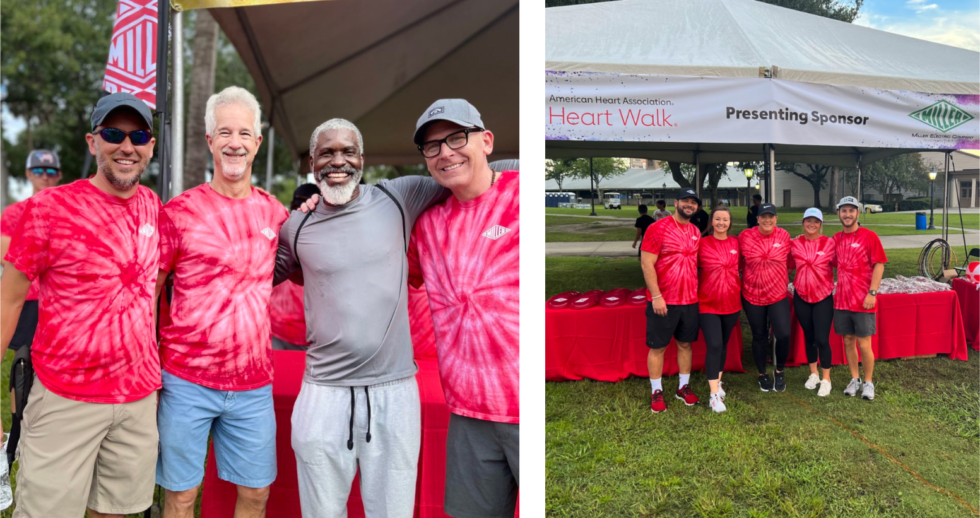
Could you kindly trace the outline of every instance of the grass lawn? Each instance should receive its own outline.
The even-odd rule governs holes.
[[[883,361],[876,363],[876,401],[845,398],[841,393],[849,376],[844,365],[832,369],[833,394],[824,399],[803,388],[808,368],[787,368],[787,393],[761,393],[752,374],[726,374],[728,412],[717,416],[707,406],[707,382],[703,373],[692,373],[691,384],[704,401],[691,409],[668,397],[668,412],[656,416],[649,412],[649,381],[635,377],[618,384],[591,381],[546,383],[546,508],[549,516],[691,516],[714,517],[852,516],[939,517],[976,516],[980,481],[977,464],[980,453],[980,379],[980,355],[971,350],[969,362],[952,361],[946,358]],[[546,257],[546,296],[563,291],[642,286],[642,278],[636,258]],[[889,250],[885,276],[914,275],[918,249]],[[743,323],[744,366],[752,366],[749,326]],[[676,377],[664,378],[667,392],[676,389]],[[913,471],[934,487],[928,486],[907,470]]]

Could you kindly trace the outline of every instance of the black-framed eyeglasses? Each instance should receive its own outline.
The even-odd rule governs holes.
[[[127,135],[134,146],[141,146],[147,144],[152,138],[152,132],[144,130],[139,130],[128,132],[115,128],[104,128],[95,132],[99,134],[103,140],[112,144],[121,144],[125,139]]]
[[[46,175],[50,177],[57,177],[60,173],[59,169],[55,168],[45,167],[34,167],[29,170],[36,176]]]
[[[457,150],[467,145],[469,134],[475,132],[481,132],[485,130],[478,128],[467,128],[451,134],[443,139],[424,142],[418,148],[425,158],[434,158],[440,154],[442,144],[444,144],[451,150]]]

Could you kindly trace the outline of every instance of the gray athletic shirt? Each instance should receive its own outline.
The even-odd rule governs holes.
[[[305,317],[309,347],[306,358],[305,380],[316,384],[336,386],[365,386],[388,382],[414,375],[418,371],[414,362],[407,307],[407,281],[408,271],[401,215],[397,207],[387,195],[373,185],[359,185],[360,193],[355,200],[341,207],[327,206],[321,201],[302,227],[298,241],[299,264],[292,248],[297,228],[306,214],[295,210],[280,230],[274,283],[282,282],[300,266],[303,272]],[[401,204],[409,237],[417,218],[426,208],[447,198],[450,192],[428,177],[409,176],[380,182]]]

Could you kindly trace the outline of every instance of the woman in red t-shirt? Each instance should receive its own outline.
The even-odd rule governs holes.
[[[698,277],[699,325],[704,337],[707,349],[705,363],[710,392],[710,407],[716,412],[723,412],[727,409],[724,404],[725,392],[722,387],[721,375],[727,354],[727,343],[733,329],[739,323],[741,284],[738,271],[739,257],[739,245],[736,237],[728,235],[732,220],[729,208],[721,206],[713,210],[708,229],[700,242],[698,257]]]
[[[759,374],[758,380],[761,390],[765,392],[772,390],[785,391],[784,366],[789,353],[790,331],[790,308],[788,298],[788,270],[791,266],[790,237],[786,230],[777,227],[777,217],[775,205],[764,203],[758,209],[758,226],[743,231],[739,236],[739,244],[742,260],[743,281],[742,304],[752,331],[752,352]],[[774,381],[766,374],[766,360],[770,325],[776,342]]]
[[[804,214],[803,223],[805,234],[794,239],[791,244],[791,251],[796,270],[793,304],[797,319],[803,331],[807,358],[811,373],[805,384],[806,389],[814,390],[819,386],[818,396],[825,397],[831,393],[830,370],[832,361],[829,338],[834,312],[833,290],[834,286],[833,266],[835,261],[835,242],[833,238],[822,235],[822,212],[817,208],[808,208]],[[817,365],[818,357],[823,373],[822,380],[818,375]]]

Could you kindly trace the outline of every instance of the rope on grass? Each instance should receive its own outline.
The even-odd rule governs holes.
[[[860,440],[873,449],[877,451],[898,465],[904,470],[912,475],[923,484],[941,493],[951,497],[959,503],[970,510],[974,514],[980,516],[980,511],[958,495],[947,489],[935,485],[929,482],[916,472],[883,449],[882,447],[872,443],[864,437],[838,420],[814,408],[802,400],[784,391],[786,396],[792,399],[802,406],[828,419]]]
[[[943,277],[943,270],[950,269],[950,265],[955,263],[956,257],[955,253],[949,243],[942,239],[936,239],[926,244],[921,251],[917,262],[919,275],[932,279],[936,281],[941,281]]]

